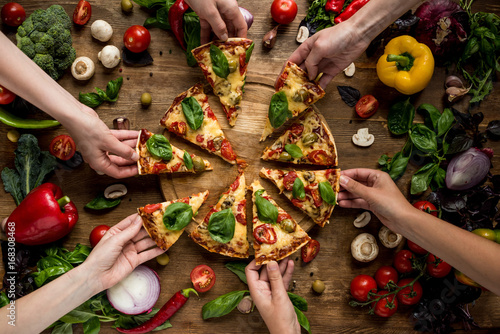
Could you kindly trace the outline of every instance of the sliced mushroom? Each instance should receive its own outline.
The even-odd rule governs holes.
[[[252,300],[251,296],[245,296],[240,302],[237,307],[240,312],[246,314],[252,312],[254,307],[253,298]]]
[[[355,145],[363,147],[367,147],[372,145],[374,141],[374,136],[368,132],[368,128],[362,128],[357,131],[357,133],[353,135],[352,140]]]
[[[352,63],[350,65],[343,70],[345,75],[348,77],[352,77],[355,73],[355,65],[356,64]]]
[[[122,197],[126,195],[127,193],[127,188],[122,184],[114,184],[109,186],[105,189],[104,194],[105,198],[110,199],[114,199]]]
[[[114,129],[121,130],[129,130],[130,128],[130,122],[128,118],[124,117],[119,117],[113,120],[113,125]]]
[[[95,72],[95,65],[93,61],[89,58],[84,56],[76,58],[71,67],[71,72],[74,78],[78,80],[87,80],[91,78],[94,74]]]
[[[309,32],[308,28],[304,25],[302,26],[300,26],[296,37],[296,41],[299,43],[303,43],[309,36]]]
[[[379,250],[376,240],[374,236],[368,233],[361,233],[352,241],[351,246],[351,252],[353,257],[357,260],[361,262],[369,262],[374,260],[378,256]]]
[[[107,22],[103,20],[95,20],[91,26],[91,33],[93,37],[102,42],[106,42],[110,40],[112,36],[113,32],[111,25]]]
[[[361,228],[367,225],[371,220],[371,216],[370,212],[366,211],[365,211],[355,219],[353,223],[356,228]]]
[[[379,239],[383,245],[387,248],[394,248],[398,246],[401,242],[403,238],[401,234],[395,233],[391,231],[391,230],[384,226],[383,225],[379,231]]]

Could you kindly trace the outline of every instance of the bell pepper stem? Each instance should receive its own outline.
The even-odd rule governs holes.
[[[401,55],[388,54],[387,57],[387,62],[397,62],[401,67],[405,67],[409,65],[410,61],[409,57]]]
[[[67,196],[65,196],[57,200],[58,203],[61,209],[62,208],[67,204],[70,203],[70,198]]]

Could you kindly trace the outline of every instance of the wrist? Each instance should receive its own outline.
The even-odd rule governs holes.
[[[68,272],[69,279],[77,285],[80,286],[82,291],[87,291],[89,296],[87,299],[96,294],[102,291],[104,289],[100,285],[100,281],[95,275],[93,270],[87,264],[87,262],[83,262],[82,264]]]

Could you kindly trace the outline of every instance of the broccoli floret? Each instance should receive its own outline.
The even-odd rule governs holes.
[[[33,59],[33,61],[55,80],[59,77],[59,74],[55,68],[54,63],[53,57],[50,55],[38,54],[37,53]]]
[[[74,48],[71,48],[67,56],[63,58],[57,58],[54,60],[55,66],[61,73],[61,77],[63,74],[64,70],[70,67],[76,58],[76,52]]]
[[[59,5],[54,5],[50,7],[47,10],[48,13],[54,16],[54,20],[62,24],[65,30],[66,29],[71,29],[71,22],[72,22],[68,15],[66,13],[63,7]]]
[[[17,45],[29,58],[33,58],[36,54],[35,50],[35,46],[31,39],[28,37],[24,37],[20,38],[16,36],[17,41]]]

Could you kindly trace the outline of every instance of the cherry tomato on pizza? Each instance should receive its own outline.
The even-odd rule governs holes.
[[[436,217],[438,216],[438,211],[436,207],[431,203],[427,201],[419,201],[415,203],[414,202],[413,206],[418,209],[422,211],[426,212]]]
[[[428,253],[427,251],[412,241],[408,239],[407,240],[407,244],[409,249],[414,253],[420,255],[424,255]]]
[[[92,248],[94,248],[110,228],[109,226],[105,225],[97,225],[91,232],[89,238],[90,244]]]
[[[301,252],[302,261],[306,263],[307,263],[313,260],[318,254],[320,250],[320,243],[316,240],[311,239],[306,245],[302,247]]]
[[[261,243],[272,244],[276,243],[277,239],[277,236],[275,231],[271,224],[263,224],[261,225],[260,225],[254,230],[253,235],[257,242]]]
[[[389,317],[393,315],[397,310],[398,306],[398,302],[394,294],[390,294],[376,302],[372,303],[372,307],[375,314],[381,317]],[[376,294],[380,295],[384,295],[388,293],[388,291],[382,290],[384,291],[380,291]]]
[[[222,141],[221,148],[221,155],[225,158],[229,160],[234,160],[238,157],[237,156],[234,152],[231,145],[227,139],[225,139]]]
[[[24,8],[20,4],[13,2],[9,2],[4,5],[1,10],[1,19],[3,23],[9,26],[13,27],[17,27],[24,22],[26,18],[26,14]]]
[[[394,282],[392,283],[397,284],[399,278],[398,273],[393,267],[389,266],[383,266],[379,268],[378,268],[374,276],[376,282],[379,289],[384,289],[389,282]]]
[[[127,29],[124,35],[123,40],[126,47],[130,52],[139,53],[145,51],[148,47],[151,41],[151,37],[149,31],[145,27],[138,25],[133,25]]]
[[[211,289],[215,283],[216,279],[215,273],[209,266],[205,265],[199,265],[193,269],[190,275],[190,278],[194,287],[196,291],[201,292],[205,292]]]
[[[0,105],[4,105],[9,104],[13,102],[16,96],[16,95],[9,90],[0,85]]]
[[[366,302],[368,299],[368,295],[370,292],[375,293],[377,292],[377,283],[373,277],[366,275],[362,274],[353,278],[350,284],[350,292],[353,298],[360,302]]]
[[[400,250],[395,256],[393,265],[399,273],[403,274],[412,272],[414,270],[412,264],[412,262],[415,258],[414,254],[411,251],[407,250]]]
[[[78,25],[85,25],[89,20],[91,16],[91,12],[92,12],[90,3],[84,0],[80,0],[77,5],[74,11],[73,16],[73,22]]]
[[[355,109],[358,115],[362,118],[368,118],[370,117],[377,111],[379,104],[378,100],[373,96],[371,95],[364,95],[357,103],[356,102]]]
[[[310,161],[316,164],[323,165],[329,165],[334,164],[334,162],[332,158],[323,150],[314,150],[308,154],[307,157]]]
[[[57,158],[61,160],[68,160],[72,158],[75,153],[76,149],[76,145],[72,138],[68,135],[60,135],[55,137],[50,144],[49,149],[50,153]]]
[[[288,24],[292,22],[295,18],[298,10],[297,5],[294,0],[274,0],[271,6],[271,13],[272,17],[277,23],[282,24]]]
[[[409,286],[404,288],[397,293],[397,298],[399,302],[404,305],[414,305],[418,303],[422,296],[423,290],[421,284],[416,280],[413,286]],[[412,278],[405,278],[401,279],[397,285],[400,287],[402,287],[410,283],[415,279]]]
[[[298,176],[296,172],[295,171],[291,171],[286,174],[285,174],[283,179],[284,187],[286,190],[290,191],[293,189],[293,185],[295,181],[295,180]]]
[[[452,268],[449,264],[445,262],[441,259],[432,254],[429,254],[429,255],[426,262],[427,262],[427,271],[429,275],[436,278],[440,278],[444,277],[449,274]]]

